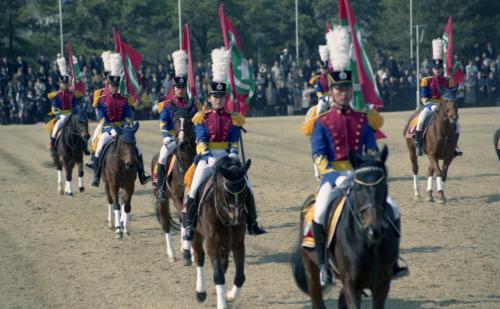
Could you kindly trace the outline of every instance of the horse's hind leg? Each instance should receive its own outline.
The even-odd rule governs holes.
[[[385,302],[389,293],[390,287],[390,280],[385,281],[387,282],[382,282],[381,284],[377,286],[377,290],[373,291],[372,299],[373,305],[373,309],[383,309],[384,307]]]
[[[302,260],[304,265],[305,271],[307,278],[307,287],[310,298],[312,303],[313,309],[327,309],[324,303],[323,298],[322,290],[320,284],[319,270],[318,266],[314,263],[303,249],[301,250]]]
[[[64,161],[64,167],[66,174],[66,178],[65,195],[73,197],[73,194],[71,186],[72,176],[72,171],[74,167],[75,163],[73,161],[67,162],[69,161]]]
[[[84,184],[84,180],[83,175],[84,177],[83,161],[81,161],[77,163],[78,167],[78,178],[79,192],[84,192],[85,190]]]
[[[131,207],[131,200],[133,193],[134,189],[132,184],[132,187],[125,188],[124,191],[123,198],[123,202],[121,205],[121,219],[120,217],[121,224],[123,231],[126,235],[130,235],[129,230],[129,226]]]
[[[171,263],[176,261],[175,253],[172,244],[172,240],[170,235],[171,223],[171,219],[169,209],[169,200],[167,199],[163,202],[156,201],[156,204],[160,222],[163,230],[165,234],[165,238],[167,250],[167,254]]]
[[[113,198],[110,192],[108,183],[106,181],[105,183],[105,190],[108,203],[108,225],[109,229],[113,229],[114,226],[113,221]]]
[[[419,172],[418,159],[416,154],[416,150],[412,139],[406,139],[409,152],[410,160],[412,165],[413,177],[413,181],[414,195],[415,199],[416,199],[420,198],[418,172]]]
[[[234,283],[231,291],[227,293],[227,299],[230,303],[234,301],[240,296],[240,290],[245,281],[244,267],[245,255],[245,245],[244,243],[245,231],[244,227],[241,234],[233,236],[238,239],[234,241],[232,251],[236,270],[235,273]]]
[[[195,262],[197,266],[196,294],[197,302],[204,302],[207,296],[206,289],[206,282],[204,269],[205,257],[205,253],[203,247],[203,238],[200,233],[196,233],[196,236],[193,242],[193,254]]]
[[[426,191],[427,193],[427,197],[426,201],[429,202],[434,202],[433,193],[433,183],[434,169],[432,163],[429,165],[427,175],[427,187]]]

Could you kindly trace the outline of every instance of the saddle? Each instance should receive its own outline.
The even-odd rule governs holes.
[[[303,235],[302,246],[306,248],[312,249],[316,247],[315,246],[313,234],[312,229],[312,223],[314,216],[314,212],[316,199],[316,195],[310,195],[306,200],[303,207],[302,212],[304,215],[304,220],[302,230]],[[345,203],[347,197],[343,196],[331,202],[328,208],[325,223],[326,221],[327,240],[325,246],[329,247],[334,238],[337,225],[341,216]]]
[[[415,136],[417,123],[418,121],[418,116],[420,112],[420,110],[410,116],[410,118],[408,126],[406,130],[405,131],[405,137],[408,138],[412,138]],[[435,111],[432,111],[429,115],[425,120],[424,122],[422,136],[422,140],[423,140],[429,127],[431,120],[435,115]]]
[[[165,178],[167,182],[171,181],[173,168],[175,163],[177,159],[177,156],[173,154],[170,154],[167,159],[166,165],[166,176]],[[153,169],[153,171],[152,180],[155,185],[157,185],[157,180],[158,164],[156,164]]]
[[[106,158],[110,148],[112,148],[110,147],[116,143],[117,143],[118,138],[117,137],[119,136],[115,136],[112,141],[105,145],[104,146],[99,157],[99,166],[103,167],[106,161]]]

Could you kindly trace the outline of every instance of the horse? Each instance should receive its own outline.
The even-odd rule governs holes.
[[[423,151],[425,152],[430,162],[427,174],[428,178],[427,187],[427,202],[434,202],[432,187],[433,177],[435,177],[439,197],[439,201],[442,205],[447,201],[444,193],[447,177],[448,169],[455,156],[455,150],[458,140],[458,136],[456,133],[456,124],[458,117],[458,109],[454,100],[445,100],[437,104],[437,109],[429,116],[427,129],[424,128],[424,134],[422,138]],[[405,128],[404,132],[412,166],[414,182],[414,195],[415,199],[420,198],[418,183],[418,177],[419,167],[413,138],[406,135],[409,127],[414,118],[418,117],[419,111],[417,111],[410,116]],[[444,160],[440,168],[439,160]]]
[[[53,158],[54,163],[56,166],[58,174],[58,190],[61,195],[73,196],[71,185],[72,177],[72,172],[75,165],[78,165],[79,192],[84,192],[83,175],[84,177],[83,162],[84,149],[89,138],[88,119],[82,112],[74,115],[70,114],[61,129],[60,135],[56,141],[56,154]],[[62,172],[63,166],[66,173],[66,182],[65,189],[63,189],[62,180]]]
[[[166,163],[170,162],[170,158],[175,154],[176,158],[173,164],[170,178],[165,176],[165,182],[164,187],[168,198],[164,202],[156,201],[156,216],[161,225],[164,232],[167,249],[167,254],[171,263],[176,261],[175,253],[172,244],[170,233],[171,228],[178,229],[178,224],[174,222],[170,212],[169,198],[179,214],[182,210],[185,190],[184,183],[184,175],[193,162],[196,152],[196,148],[194,127],[191,120],[192,116],[191,112],[192,106],[192,102],[188,107],[182,108],[178,108],[173,104],[170,105],[174,113],[174,129],[176,142],[178,146],[173,155],[172,153]],[[189,254],[184,253],[183,258],[184,265],[191,266],[191,255],[189,249],[185,249]],[[159,158],[159,152],[153,158],[151,164],[151,175],[153,175]],[[153,194],[155,197],[158,190],[157,184],[152,181],[153,189]],[[167,170],[170,167],[166,166]]]
[[[494,144],[495,150],[499,161],[500,159],[500,128],[496,130],[494,134]]]
[[[216,286],[217,298],[217,308],[227,308],[227,303],[236,300],[245,281],[244,266],[245,255],[246,211],[245,205],[250,189],[248,185],[246,175],[251,163],[250,159],[243,164],[237,159],[232,159],[227,156],[218,160],[213,167],[213,174],[200,189],[201,195],[198,195],[198,215],[195,236],[192,244],[195,262],[197,266],[196,297],[199,302],[203,302],[207,297],[204,272],[205,252],[202,245],[205,242],[207,252],[210,258],[213,271],[213,279]],[[228,268],[230,250],[232,251],[236,270],[232,290],[226,294],[225,274]]]
[[[373,308],[383,308],[390,289],[393,266],[396,262],[399,251],[399,227],[395,226],[391,218],[394,214],[386,202],[388,192],[386,162],[388,151],[386,145],[378,155],[361,157],[350,153],[350,161],[354,169],[353,185],[345,192],[346,200],[338,221],[335,234],[327,249],[330,257],[330,266],[334,271],[335,276],[343,283],[338,300],[339,308],[360,308],[363,289],[370,289],[373,299]],[[300,220],[301,224],[299,243],[292,256],[292,266],[294,278],[299,288],[310,296],[314,309],[326,308],[323,299],[315,250],[302,247],[305,214],[301,212]],[[309,205],[311,200],[307,198],[304,206]],[[332,201],[331,208],[337,201]]]
[[[134,192],[138,166],[138,156],[136,148],[136,141],[135,134],[140,126],[137,122],[132,128],[124,128],[116,127],[117,136],[107,145],[108,149],[102,151],[106,153],[102,156],[102,176],[105,186],[105,190],[108,203],[108,220],[109,228],[113,229],[113,215],[114,217],[115,238],[120,239],[123,237],[123,233],[130,236],[129,229],[129,214],[131,210],[131,199]],[[120,204],[119,193],[120,189],[122,189],[121,203]]]

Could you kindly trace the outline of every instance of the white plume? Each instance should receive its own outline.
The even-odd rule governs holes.
[[[72,56],[73,61],[73,65],[79,64],[78,63],[78,58],[76,56]]]
[[[332,31],[331,31],[326,34],[327,44],[329,51],[330,63],[335,71],[343,71],[349,69],[350,61],[350,35],[346,28],[341,26],[335,26]]]
[[[442,39],[438,38],[439,39],[434,39],[432,42],[432,50],[433,60],[442,60],[443,58],[443,49],[444,43]]]
[[[222,48],[214,49],[211,54],[212,66],[213,82],[220,82],[225,83],[227,79],[229,65],[231,57],[230,50],[226,50],[223,46]]]
[[[66,59],[63,57],[58,57],[56,61],[57,61],[57,63],[61,76],[69,76],[67,66]]]
[[[328,47],[327,45],[318,45],[319,53],[321,61],[325,62],[328,61],[329,56],[329,52]]]
[[[110,72],[110,57],[112,53],[113,52],[108,51],[104,51],[101,55],[102,61],[103,61],[104,69],[105,72]]]
[[[110,75],[113,76],[119,76],[121,75],[122,67],[122,59],[120,54],[116,53],[111,53],[109,57],[109,63]]]
[[[172,53],[173,63],[174,64],[175,76],[186,76],[187,74],[187,66],[188,56],[185,50],[177,50]]]

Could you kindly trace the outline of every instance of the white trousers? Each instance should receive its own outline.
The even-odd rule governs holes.
[[[194,200],[197,191],[199,187],[212,173],[212,168],[216,161],[221,158],[226,157],[228,154],[226,150],[211,150],[210,156],[208,160],[200,160],[197,165],[195,170],[191,187],[188,196]]]
[[[117,132],[113,129],[109,132],[104,132],[101,136],[97,145],[95,156],[97,158],[99,158],[101,152],[104,146],[113,140],[114,136],[116,136]],[[139,157],[142,153],[141,150],[138,144],[136,142],[136,147]]]
[[[428,103],[419,114],[416,129],[417,131],[421,131],[423,130],[423,126],[427,117],[434,111],[438,108],[436,104]],[[456,122],[456,134],[459,134],[460,132],[461,127],[460,118],[458,118]]]
[[[54,138],[56,137],[57,132],[62,125],[64,124],[66,117],[66,115],[61,114],[59,119],[57,120],[56,124],[55,124],[51,134],[51,137]]]
[[[325,227],[325,218],[328,207],[334,198],[338,198],[339,190],[333,190],[334,188],[329,182],[325,182],[320,188],[317,195],[314,212],[314,222],[321,224]],[[398,207],[394,201],[388,196],[387,197],[386,201],[390,206],[394,214],[396,221],[400,216],[400,212]]]
[[[165,165],[169,156],[175,149],[176,148],[171,148],[171,149],[164,144],[163,144],[160,151],[159,156],[158,163]]]

